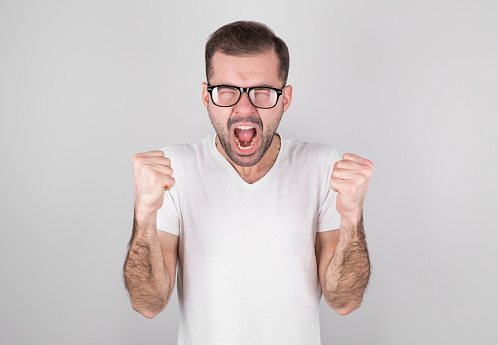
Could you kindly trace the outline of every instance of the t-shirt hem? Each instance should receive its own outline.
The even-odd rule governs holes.
[[[330,221],[332,222],[328,222],[320,224],[319,224],[317,228],[317,232],[322,232],[339,229],[340,227],[340,221]]]
[[[170,233],[174,235],[179,236],[180,232],[180,229],[174,226],[170,225],[166,223],[157,223],[157,230],[158,230]]]

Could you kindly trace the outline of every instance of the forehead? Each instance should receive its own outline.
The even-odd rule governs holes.
[[[276,87],[282,87],[279,77],[279,61],[275,52],[272,50],[264,53],[252,55],[239,56],[227,55],[217,51],[213,56],[212,61],[212,73],[210,79],[210,85],[228,84],[241,87],[248,87],[262,85],[270,85]]]

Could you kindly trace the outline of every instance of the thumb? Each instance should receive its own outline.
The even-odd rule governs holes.
[[[336,177],[331,177],[330,185],[332,190],[337,193],[342,195],[344,193],[342,193],[344,189],[343,187],[345,182],[344,180]]]

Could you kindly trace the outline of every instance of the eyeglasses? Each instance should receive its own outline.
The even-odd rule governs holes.
[[[268,109],[275,107],[280,96],[283,92],[283,89],[279,89],[268,87],[255,87],[245,88],[226,85],[219,85],[215,86],[208,86],[207,89],[211,97],[212,102],[217,106],[222,107],[230,107],[235,105],[240,99],[243,92],[247,93],[251,104],[257,108]]]

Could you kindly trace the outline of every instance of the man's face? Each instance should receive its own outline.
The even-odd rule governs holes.
[[[231,107],[219,107],[213,104],[207,91],[207,84],[203,82],[203,102],[207,109],[211,121],[216,131],[222,147],[233,163],[240,166],[247,167],[256,165],[264,156],[271,144],[276,130],[283,114],[290,104],[293,89],[288,85],[280,97],[276,106],[270,109],[262,109],[254,107],[250,102],[247,93],[243,93],[238,103]],[[230,56],[216,51],[212,59],[212,73],[210,79],[210,85],[227,85],[246,88],[247,87],[266,86],[281,89],[284,83],[279,79],[278,72],[279,63],[277,55],[272,50],[262,54],[246,56]]]

